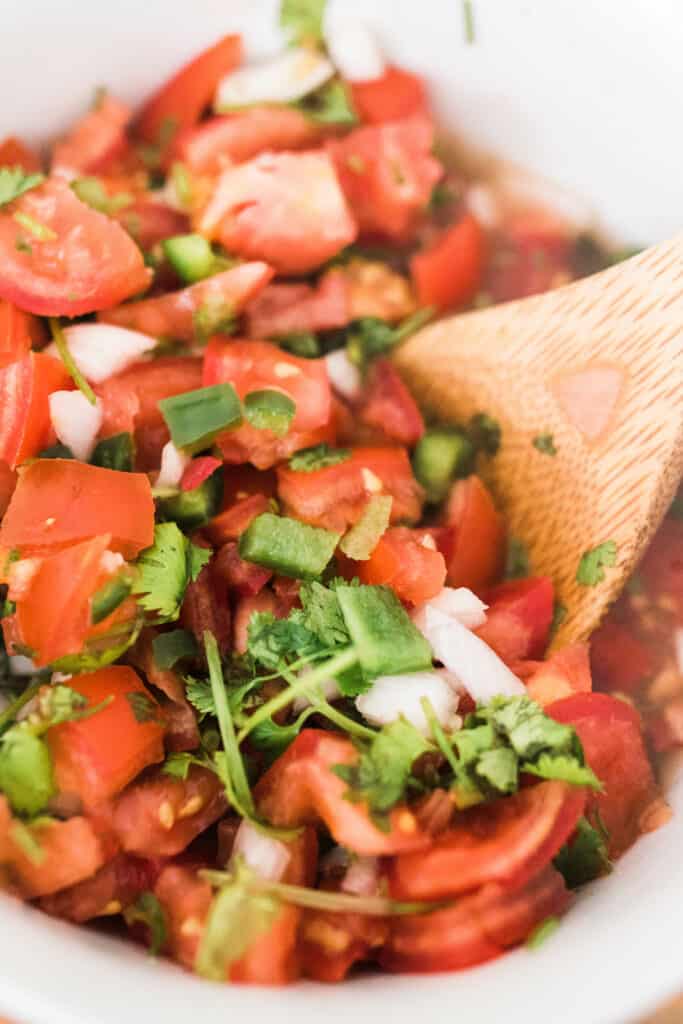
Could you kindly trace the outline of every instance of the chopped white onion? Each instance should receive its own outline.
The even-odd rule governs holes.
[[[70,352],[78,368],[87,380],[93,383],[99,383],[124,370],[139,360],[156,347],[157,341],[148,335],[111,324],[97,323],[83,323],[64,328],[64,332]],[[46,352],[60,358],[54,343],[47,347]]]
[[[484,228],[491,230],[499,226],[502,218],[502,212],[494,190],[489,186],[481,184],[476,184],[467,188],[464,199],[465,205]]]
[[[160,470],[155,483],[156,488],[174,488],[178,487],[185,471],[191,460],[190,456],[179,450],[170,440],[162,448]]]
[[[334,75],[335,70],[331,62],[321,54],[306,48],[289,48],[281,54],[258,63],[254,63],[230,73],[222,79],[217,88],[214,100],[214,109],[219,113],[253,104],[274,102],[281,103],[295,102],[319,88]]]
[[[360,371],[349,359],[345,349],[337,349],[324,357],[331,386],[340,396],[348,400],[355,400],[360,396],[362,389],[362,377]]]
[[[679,673],[683,676],[683,628],[677,628],[674,633],[674,643],[677,666]]]
[[[9,664],[10,674],[14,676],[29,676],[35,674],[38,670],[32,659],[22,655],[14,655],[9,657]]]
[[[458,621],[469,629],[477,629],[485,623],[487,605],[483,602],[469,589],[444,587],[436,596],[416,609],[412,617],[415,624],[429,641],[430,624],[434,622],[437,626],[441,621],[439,615],[434,616],[432,613],[436,612]]]
[[[357,856],[350,864],[341,883],[341,891],[348,893],[361,896],[372,896],[378,894],[379,882],[379,858],[370,856]]]
[[[379,79],[385,73],[386,65],[381,49],[368,26],[357,20],[334,18],[325,29],[325,40],[331,60],[343,78],[349,81],[367,81]]]
[[[497,695],[510,696],[523,695],[526,691],[523,684],[488,645],[455,618],[451,618],[436,610],[432,610],[428,616],[428,639],[432,647],[434,655],[445,667],[456,675],[472,698],[476,701],[486,702]]]
[[[395,721],[402,716],[424,735],[429,735],[430,728],[421,704],[423,697],[428,699],[440,724],[448,728],[457,711],[459,699],[458,694],[448,681],[436,672],[425,671],[378,677],[367,692],[356,698],[356,708],[372,724],[382,726]]]
[[[102,553],[100,560],[100,567],[103,572],[109,575],[115,574],[126,562],[120,553],[107,550]]]
[[[246,819],[243,819],[237,831],[231,857],[239,855],[243,857],[248,866],[261,877],[270,881],[280,881],[292,856],[284,843],[267,835]]]
[[[77,459],[87,461],[93,451],[103,418],[102,404],[98,399],[94,406],[80,391],[55,391],[48,398],[51,422],[59,441],[70,448]]]

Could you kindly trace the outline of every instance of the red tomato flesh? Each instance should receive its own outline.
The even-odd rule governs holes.
[[[351,82],[350,89],[354,106],[362,121],[369,124],[379,124],[386,121],[401,120],[417,114],[429,114],[428,103],[424,82],[420,77],[404,69],[389,64],[381,77],[372,80]]]
[[[75,123],[66,137],[56,143],[52,152],[51,173],[69,179],[95,174],[106,168],[107,164],[123,152],[127,148],[126,127],[132,114],[127,105],[106,93],[96,106]]]
[[[316,286],[300,283],[277,283],[269,285],[249,305],[246,310],[248,336],[252,338],[273,338],[297,332],[313,332],[346,326],[352,318],[349,305],[348,288],[345,275],[341,270],[333,269],[323,274]]]
[[[448,499],[445,516],[445,523],[450,529],[448,534],[438,536],[437,543],[441,542],[448,569],[447,583],[452,587],[466,587],[480,593],[497,580],[503,568],[505,541],[505,529],[489,491],[478,476],[474,475],[454,484]]]
[[[476,219],[469,213],[447,230],[435,244],[415,255],[411,261],[411,274],[414,282],[420,305],[431,306],[443,311],[460,307],[471,301],[481,286],[486,256],[485,236]]]
[[[52,429],[49,408],[49,395],[55,391],[72,388],[72,382],[61,361],[43,353],[30,352],[22,358],[0,368],[0,458],[13,469],[27,459],[36,455],[49,444]]]
[[[426,533],[403,527],[397,527],[386,530],[368,560],[353,563],[353,571],[364,584],[389,585],[400,600],[413,605],[418,605],[436,596],[444,586],[446,574],[446,565],[442,554],[433,547],[425,545]]]
[[[0,167],[4,166],[11,167],[19,166],[26,172],[38,172],[42,170],[42,164],[37,154],[32,150],[20,139],[10,135],[0,142]]]
[[[40,907],[53,916],[79,923],[111,914],[116,906],[124,909],[135,901],[142,892],[153,888],[159,870],[155,862],[125,854],[118,854],[91,877],[41,900]]]
[[[7,301],[0,300],[0,367],[18,360],[27,355],[31,348],[34,318]]]
[[[392,441],[411,447],[415,445],[425,432],[424,420],[415,400],[392,363],[387,359],[376,359],[371,366],[365,388],[365,397],[359,411],[360,420],[364,424],[379,431]]]
[[[486,599],[489,606],[486,615],[486,623],[476,633],[508,664],[521,660],[541,658],[546,648],[553,616],[554,591],[552,582],[547,576],[520,580],[512,580],[498,585],[488,592]]]
[[[546,706],[556,701],[577,693],[590,693],[592,689],[591,671],[587,645],[579,643],[566,647],[555,653],[548,661],[537,663],[537,667],[526,683],[528,695],[542,705]]]

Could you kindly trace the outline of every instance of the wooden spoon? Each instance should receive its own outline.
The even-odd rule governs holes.
[[[550,576],[567,614],[555,635],[554,647],[589,637],[633,570],[671,502],[683,472],[683,234],[603,272],[542,295],[444,319],[412,336],[396,353],[396,364],[427,411],[448,422],[462,422],[478,411],[488,412],[502,427],[501,449],[482,469],[508,523],[511,533],[528,547],[533,574]],[[617,547],[614,563],[587,573],[597,579],[594,585],[580,584],[576,575],[583,555],[612,540]]]

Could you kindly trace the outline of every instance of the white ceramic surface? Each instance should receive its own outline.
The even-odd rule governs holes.
[[[683,778],[669,792],[678,816],[663,830],[642,840],[620,863],[615,873],[583,896],[552,939],[534,954],[523,949],[489,965],[459,974],[428,977],[367,977],[333,989],[307,983],[281,992],[210,985],[93,933],[69,927],[8,900],[0,900],[0,1011],[25,1024],[185,1024],[192,1022],[296,1020],[300,1024],[367,1022],[390,1017],[393,1024],[421,1021],[478,1024],[625,1024],[683,988],[683,959],[679,948],[683,919]],[[683,215],[681,122],[683,111],[683,21],[679,0],[474,0],[476,44],[464,45],[461,0],[332,0],[346,12],[357,12],[375,26],[389,54],[428,76],[440,118],[480,143],[563,183],[591,200],[605,227],[626,241],[653,242],[680,229]],[[139,99],[179,62],[224,31],[244,30],[254,53],[277,47],[271,0],[0,0],[0,136],[13,132],[44,140],[64,127],[88,104],[95,86],[105,84],[126,99]]]

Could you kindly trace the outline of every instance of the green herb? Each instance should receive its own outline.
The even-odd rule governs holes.
[[[519,579],[526,578],[531,574],[530,560],[527,548],[523,542],[517,538],[512,536],[508,538],[505,572],[506,579]]]
[[[132,435],[127,432],[122,432],[103,439],[96,445],[90,460],[91,464],[105,468],[125,472],[133,472],[135,457],[135,443]]]
[[[373,495],[368,502],[360,518],[343,537],[339,545],[340,550],[351,559],[361,561],[369,559],[389,525],[393,500],[392,496],[382,495]]]
[[[73,452],[69,447],[61,443],[56,443],[38,453],[37,458],[42,459],[75,459]]]
[[[126,575],[119,574],[106,583],[93,595],[91,603],[91,623],[95,625],[101,622],[123,603],[130,593],[132,588],[132,579]]]
[[[534,437],[532,441],[533,446],[541,453],[551,456],[555,456],[557,453],[557,449],[555,445],[553,435],[550,433],[543,433]]]
[[[237,321],[233,305],[218,296],[214,296],[206,299],[193,314],[193,325],[195,334],[198,341],[203,344],[215,333],[232,334],[235,330]]]
[[[15,248],[18,252],[22,252],[31,255],[33,250],[31,245],[25,239],[18,235],[15,242]]]
[[[450,207],[457,197],[456,193],[450,185],[444,182],[437,182],[432,191],[429,202],[428,207],[431,212],[438,212],[446,208]]]
[[[436,310],[432,307],[424,307],[417,310],[394,328],[394,344],[397,345],[415,333],[428,323],[435,316]]]
[[[348,358],[352,363],[360,368],[365,368],[372,359],[387,353],[396,345],[395,330],[386,321],[373,317],[366,317],[355,320],[349,329],[346,347]]]
[[[66,337],[57,318],[51,317],[49,321],[52,338],[65,368],[77,387],[91,405],[97,405],[96,395],[78,367],[69,349]]]
[[[243,559],[266,567],[285,575],[301,579],[312,579],[321,575],[331,559],[339,539],[338,534],[324,529],[310,526],[292,518],[264,513],[253,520],[239,538],[239,553]]]
[[[268,766],[286,751],[289,746],[299,734],[300,730],[307,719],[317,711],[314,705],[301,712],[297,719],[286,725],[279,725],[270,718],[259,723],[252,731],[250,735],[250,743],[264,755]]]
[[[185,658],[193,658],[197,656],[198,650],[194,635],[188,631],[183,629],[157,634],[153,639],[152,644],[154,660],[157,667],[162,670],[172,669],[177,662]]]
[[[400,719],[383,727],[370,742],[356,742],[359,758],[355,764],[334,765],[331,770],[348,785],[346,796],[349,801],[366,803],[375,823],[384,831],[389,831],[388,812],[403,799],[414,761],[430,747],[418,730],[404,719]]]
[[[44,175],[40,173],[27,174],[20,166],[13,167],[0,167],[0,207],[10,203],[28,191],[42,184],[45,179]]]
[[[553,637],[561,625],[565,621],[567,614],[567,610],[566,606],[555,600],[553,610],[553,615],[550,628],[550,636]]]
[[[445,427],[428,430],[418,442],[414,449],[412,461],[414,474],[426,492],[428,501],[432,504],[437,504],[446,497],[455,478],[469,475],[473,468],[474,450],[468,437],[457,429]]]
[[[321,43],[323,39],[323,19],[327,0],[282,0],[280,7],[280,25],[287,35],[291,42],[299,44]]]
[[[175,778],[185,781],[188,776],[190,767],[196,763],[203,763],[188,752],[174,752],[169,754],[163,764],[161,769],[163,773]]]
[[[463,8],[463,14],[464,36],[466,44],[473,45],[475,41],[475,31],[474,14],[472,0],[462,0]]]
[[[560,850],[553,863],[563,876],[568,888],[574,889],[610,872],[612,867],[608,854],[607,834],[599,820],[597,829],[584,817],[578,823],[575,836]]]
[[[283,349],[301,358],[316,358],[320,356],[321,352],[319,343],[316,335],[311,332],[305,331],[299,332],[292,332],[286,335],[279,336],[275,339],[277,344]]]
[[[189,702],[201,716],[212,715],[216,715],[216,710],[211,685],[209,681],[192,677],[185,677],[185,687],[186,697]]]
[[[39,866],[44,862],[46,854],[44,849],[36,838],[32,829],[28,827],[21,821],[17,820],[13,824],[10,831],[10,835],[14,843],[34,866]]]
[[[132,711],[136,721],[141,724],[157,721],[159,709],[157,705],[148,694],[137,691],[126,693],[126,699]]]
[[[185,234],[164,239],[161,244],[162,250],[166,258],[185,283],[193,284],[208,277],[222,269],[227,269],[228,261],[216,256],[209,241],[201,234]]]
[[[478,413],[470,418],[468,425],[468,435],[475,451],[482,452],[490,456],[496,455],[500,448],[502,434],[500,424],[486,413]]]
[[[351,450],[342,448],[332,448],[324,443],[315,446],[297,451],[289,460],[289,469],[301,472],[312,472],[345,462],[351,457]]]
[[[161,400],[158,404],[164,419],[169,429],[173,443],[191,454],[208,447],[217,435],[224,430],[231,429],[239,425],[242,419],[240,402],[233,386],[229,382],[201,388]]]
[[[319,89],[291,105],[317,123],[325,125],[329,124],[336,125],[352,126],[358,123],[358,116],[354,108],[349,91],[341,79],[334,78]]]
[[[255,661],[267,668],[278,669],[284,661],[290,661],[307,658],[321,649],[316,636],[302,622],[303,615],[291,615],[286,619],[277,619],[270,613],[257,613],[252,614],[248,628],[248,651]]]
[[[166,921],[163,909],[157,897],[150,891],[144,891],[138,898],[135,903],[129,906],[124,910],[123,915],[127,925],[138,923],[146,925],[149,930],[149,952],[151,956],[157,956],[164,948],[168,942]]]
[[[559,918],[555,916],[549,916],[536,927],[528,937],[525,944],[528,949],[533,950],[538,949],[552,935],[556,932],[561,923]]]
[[[114,214],[133,203],[134,199],[132,193],[122,192],[110,197],[100,179],[96,177],[86,177],[77,179],[71,183],[71,187],[79,199],[92,208],[109,216]]]
[[[17,211],[11,215],[15,221],[35,238],[40,241],[53,241],[57,239],[57,233],[49,227],[30,215],[22,211]]]
[[[137,564],[139,576],[132,588],[134,594],[139,595],[139,603],[145,611],[157,614],[164,621],[177,620],[188,583],[196,579],[202,568],[209,562],[211,551],[192,544],[181,532],[175,523],[162,523],[155,527],[154,544],[140,555]]]
[[[34,815],[43,810],[55,792],[50,755],[46,744],[28,726],[22,724],[9,729],[0,740],[0,791],[4,792],[13,810],[18,813]]]
[[[617,543],[613,540],[609,540],[584,553],[581,558],[576,576],[576,581],[583,586],[594,586],[602,582],[605,578],[604,567],[614,567],[617,557]]]
[[[288,432],[296,413],[296,404],[289,396],[280,391],[269,389],[248,392],[244,400],[244,417],[250,425],[259,430],[269,430],[277,437],[284,437]]]

